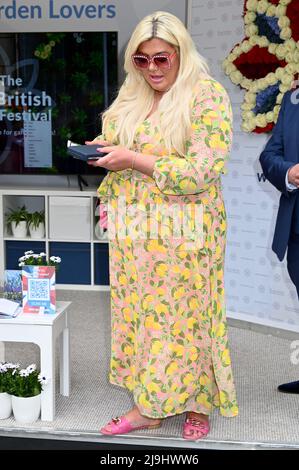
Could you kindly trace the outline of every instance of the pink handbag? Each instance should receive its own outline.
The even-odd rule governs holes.
[[[99,208],[99,224],[102,229],[107,230],[108,228],[108,213],[106,204],[100,203]]]

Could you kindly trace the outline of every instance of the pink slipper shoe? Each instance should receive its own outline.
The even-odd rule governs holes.
[[[200,421],[196,419],[188,418],[186,418],[186,419],[183,426],[183,438],[189,440],[197,440],[203,438],[207,436],[210,430],[210,428],[209,423],[205,423]]]
[[[118,417],[114,418],[106,425],[102,428],[100,430],[101,433],[106,435],[125,434],[130,432],[133,431],[144,429],[153,429],[158,428],[162,425],[160,424],[150,425],[143,425],[134,427],[123,415],[122,417]]]

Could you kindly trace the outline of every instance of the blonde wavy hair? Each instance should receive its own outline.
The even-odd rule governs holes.
[[[190,105],[193,89],[199,79],[209,77],[209,70],[205,59],[198,53],[191,37],[184,25],[177,17],[167,12],[157,11],[147,16],[139,22],[132,34],[126,49],[124,67],[126,74],[125,80],[119,91],[118,96],[112,104],[102,115],[103,123],[102,129],[104,136],[107,132],[109,123],[114,122],[115,126],[114,143],[132,149],[137,126],[144,121],[152,109],[154,101],[154,91],[135,67],[132,62],[131,56],[138,51],[140,44],[153,38],[157,38],[165,41],[174,47],[177,52],[180,61],[178,73],[175,83],[163,96],[160,100],[158,110],[160,114],[160,132],[168,151],[174,150],[182,156],[185,152],[185,143],[191,128],[191,112]]]

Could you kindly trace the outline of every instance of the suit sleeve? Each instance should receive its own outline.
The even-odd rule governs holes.
[[[289,169],[294,166],[294,162],[289,162],[284,159],[284,141],[283,130],[284,118],[286,103],[290,96],[289,92],[286,92],[283,98],[277,122],[273,130],[272,136],[268,141],[263,151],[260,156],[260,161],[264,175],[269,181],[272,184],[280,191],[284,193],[289,198],[289,193],[286,186],[286,174]]]
[[[158,187],[162,193],[173,195],[197,194],[206,191],[210,185],[215,183],[224,171],[224,166],[230,152],[232,133],[232,114],[230,102],[227,94],[223,87],[217,82],[212,80],[203,80],[200,84],[200,90],[193,101],[192,114],[192,127],[190,137],[186,143],[186,154],[180,158],[176,153],[158,158],[154,166],[153,177]]]

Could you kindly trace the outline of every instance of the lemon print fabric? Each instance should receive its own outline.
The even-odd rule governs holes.
[[[225,417],[237,416],[238,412],[227,334],[223,274],[226,231],[226,217],[220,178],[230,153],[232,117],[229,99],[223,87],[212,79],[198,81],[191,104],[192,126],[184,157],[172,152],[167,154],[159,128],[159,114],[155,113],[138,127],[133,148],[146,156],[150,154],[157,156],[152,177],[128,169],[117,172],[108,172],[98,190],[100,201],[113,208],[113,217],[108,213],[109,233],[114,233],[109,242],[112,331],[110,382],[130,390],[142,414],[153,418],[170,416],[188,411],[210,414],[216,406]],[[174,237],[172,230],[176,227],[176,217],[186,212],[190,206],[202,209],[187,217],[188,235],[181,232]],[[113,141],[113,125],[111,127],[106,140]],[[123,200],[129,210],[125,212],[120,207]],[[201,220],[201,234],[196,226],[197,219]],[[160,229],[152,231],[155,222]]]

